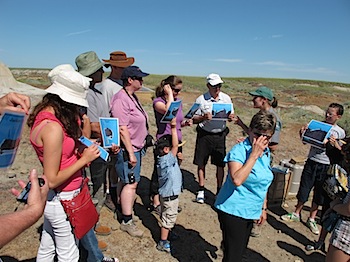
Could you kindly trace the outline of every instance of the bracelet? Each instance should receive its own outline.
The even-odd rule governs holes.
[[[267,211],[267,208],[262,208],[263,211]]]
[[[171,125],[171,128],[176,128],[176,125]]]

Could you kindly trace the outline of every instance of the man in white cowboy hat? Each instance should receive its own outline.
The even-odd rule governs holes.
[[[111,66],[111,73],[109,77],[102,82],[102,91],[106,100],[107,105],[110,107],[110,102],[114,94],[121,90],[123,84],[121,79],[120,79],[124,69],[125,68],[133,64],[135,60],[134,57],[127,57],[125,53],[121,51],[115,51],[111,53],[110,54],[110,60],[102,59],[105,63],[106,68],[107,67]]]

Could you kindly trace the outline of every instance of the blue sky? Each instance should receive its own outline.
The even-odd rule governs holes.
[[[103,1],[82,0],[38,1],[0,0],[0,61],[11,67],[48,68],[64,63],[74,64],[75,57],[81,53],[92,50],[96,52],[101,59],[108,59],[111,51],[121,50],[136,58],[135,65],[140,66],[143,71],[153,74],[172,74],[204,77],[210,73],[217,73],[224,77],[261,77],[311,79],[350,83],[350,0],[296,0],[292,1],[280,0],[218,0],[214,1],[202,0],[187,0],[167,1],[163,0]]]

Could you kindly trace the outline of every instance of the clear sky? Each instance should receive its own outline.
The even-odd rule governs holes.
[[[210,0],[178,0],[174,1],[158,0],[128,0],[124,1],[112,0],[39,0],[0,0],[0,61],[11,67],[52,68],[58,64],[67,63],[74,65],[75,57],[81,53],[94,50],[101,59],[108,59],[110,52],[120,50],[135,58],[135,64],[144,71],[153,74],[172,74],[204,77],[208,74],[214,72],[224,77],[261,77],[321,80],[350,83],[350,0],[344,0]]]

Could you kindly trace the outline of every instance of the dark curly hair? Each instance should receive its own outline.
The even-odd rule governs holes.
[[[79,106],[63,101],[58,95],[52,94],[46,94],[40,103],[36,105],[33,111],[29,116],[27,121],[27,125],[31,128],[33,125],[35,120],[38,113],[47,107],[51,106],[54,109],[56,118],[61,122],[67,135],[72,138],[76,140],[82,135],[82,133],[78,123],[79,113]]]

